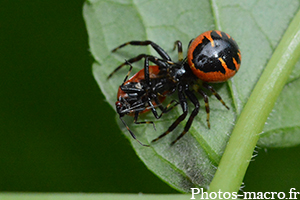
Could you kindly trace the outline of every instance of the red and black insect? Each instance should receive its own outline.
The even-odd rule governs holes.
[[[115,104],[116,106],[116,110],[122,122],[130,133],[133,138],[138,141],[141,145],[145,146],[149,146],[142,143],[137,139],[135,135],[130,129],[122,118],[126,115],[134,116],[134,124],[153,124],[155,129],[154,123],[151,121],[146,121],[138,122],[138,116],[143,113],[147,112],[151,110],[155,118],[159,119],[163,114],[168,112],[178,104],[177,100],[173,100],[165,107],[161,104],[165,99],[168,91],[176,89],[169,88],[173,86],[173,84],[167,83],[168,79],[166,79],[164,74],[160,71],[158,66],[149,66],[148,70],[149,74],[149,78],[145,79],[145,74],[143,69],[138,72],[128,80],[127,79],[133,67],[128,63],[130,65],[130,69],[121,86],[119,87],[117,96],[118,100]],[[156,109],[157,108],[161,109],[161,113],[159,116]]]
[[[145,59],[144,68],[144,78],[146,81],[147,91],[152,91],[143,93],[148,99],[148,103],[156,99],[150,95],[154,94],[157,95],[156,84],[161,85],[167,84],[159,91],[160,95],[165,93],[170,94],[177,90],[178,96],[178,100],[183,112],[168,129],[168,130],[152,141],[154,142],[171,132],[185,119],[188,113],[188,106],[187,99],[189,99],[195,107],[192,112],[182,132],[172,143],[173,144],[179,140],[183,136],[187,133],[191,126],[195,116],[199,113],[200,104],[195,94],[195,93],[199,93],[204,99],[207,116],[207,121],[208,127],[210,127],[209,118],[210,109],[209,108],[208,96],[201,88],[205,88],[212,92],[221,103],[228,109],[229,109],[220,96],[208,83],[223,82],[235,75],[239,69],[241,61],[241,54],[238,46],[231,36],[221,31],[206,31],[190,42],[187,57],[183,60],[182,49],[182,44],[179,40],[175,42],[175,48],[177,45],[179,61],[175,63],[164,50],[152,41],[131,41],[123,44],[113,50],[114,51],[127,45],[135,45],[142,46],[151,45],[161,58],[145,54],[141,54],[125,62],[115,69],[109,76],[110,77],[123,66],[140,60],[144,58]],[[158,71],[162,74],[160,79],[152,78],[149,77],[149,62],[151,62],[158,66]],[[156,83],[152,84],[155,79]],[[148,107],[144,106],[145,110]]]

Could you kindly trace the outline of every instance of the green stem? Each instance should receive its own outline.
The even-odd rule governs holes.
[[[252,156],[253,151],[259,138],[259,135],[262,131],[267,118],[273,107],[278,96],[282,90],[295,64],[298,60],[300,56],[300,9],[290,24],[288,28],[267,65],[261,77],[257,83],[250,97],[238,119],[226,148],[215,175],[209,187],[209,192],[217,192],[220,190],[223,192],[237,192],[239,189]],[[251,66],[243,66],[247,68]]]

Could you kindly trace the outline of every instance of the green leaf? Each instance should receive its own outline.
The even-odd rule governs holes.
[[[300,62],[298,61],[295,67],[288,80],[286,85],[282,92],[278,98],[276,103],[266,122],[263,132],[261,134],[260,139],[258,142],[258,146],[263,147],[288,147],[298,145],[300,144],[300,117],[299,113],[300,109],[300,105],[298,102],[300,95],[299,91],[300,85]]]
[[[191,39],[208,30],[218,29],[228,33],[238,42],[242,55],[242,66],[236,76],[226,83],[213,85],[229,107],[230,111],[223,107],[212,95],[210,99],[211,115],[211,129],[207,129],[205,111],[203,107],[196,118],[190,131],[179,141],[173,146],[169,145],[183,129],[185,122],[181,123],[175,131],[148,148],[140,145],[130,137],[126,128],[120,122],[120,126],[124,133],[130,140],[137,154],[149,169],[174,188],[183,192],[189,192],[191,187],[202,187],[207,188],[210,183],[235,123],[273,52],[297,10],[299,6],[299,1],[295,0],[282,1],[278,0],[247,1],[219,0],[206,1],[192,0],[188,1],[178,0],[154,0],[150,1],[142,0],[137,1],[123,0],[106,1],[102,0],[90,0],[85,3],[84,10],[84,15],[89,35],[91,52],[95,60],[93,67],[94,76],[98,83],[109,104],[114,108],[117,90],[128,70],[124,68],[107,81],[107,76],[117,66],[126,59],[133,57],[142,52],[156,55],[152,48],[142,47],[126,47],[113,54],[109,51],[122,43],[132,40],[153,40],[169,53],[173,60],[177,59],[176,52],[172,51],[174,41],[180,39],[186,47]],[[285,146],[299,144],[300,140],[297,136],[300,125],[296,110],[299,106],[294,98],[300,73],[298,63],[288,84],[279,98],[274,110],[269,118],[259,143],[264,146]],[[155,120],[156,131],[149,125],[134,125],[132,117],[127,116],[126,121],[131,129],[143,143],[148,143],[166,130],[181,112],[180,108],[176,108],[159,120],[154,119],[151,113],[144,114],[139,120]],[[134,65],[136,72],[143,67],[143,63],[139,62]],[[165,101],[170,101],[172,96]],[[204,101],[200,98],[200,103]]]
[[[300,105],[298,101],[300,98],[299,87],[300,89],[300,79],[298,78],[291,82],[286,85],[278,99],[274,108],[270,114],[263,131],[257,144],[262,147],[286,147],[298,145],[300,142],[300,117],[299,113],[300,109]]]

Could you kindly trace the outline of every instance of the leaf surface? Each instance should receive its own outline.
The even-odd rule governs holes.
[[[151,40],[158,44],[169,53],[173,60],[177,59],[176,51],[172,51],[174,41],[181,40],[186,48],[191,39],[208,30],[216,29],[224,31],[231,35],[239,45],[242,55],[242,65],[237,75],[227,82],[213,85],[226,103],[230,107],[229,111],[217,100],[210,93],[211,123],[211,129],[207,129],[205,109],[202,107],[189,132],[173,146],[169,145],[182,131],[186,121],[182,122],[175,131],[147,148],[142,146],[132,139],[125,127],[119,122],[120,126],[124,133],[130,140],[137,154],[149,169],[174,188],[183,192],[189,192],[191,187],[207,187],[212,179],[236,120],[244,106],[263,70],[287,27],[297,11],[299,6],[299,1],[293,0],[279,1],[281,0],[241,1],[226,0],[220,1],[192,0],[188,1],[178,0],[149,0],[116,0],[112,1],[98,0],[90,0],[85,3],[84,10],[84,15],[88,30],[91,52],[95,60],[93,67],[94,76],[109,104],[114,108],[117,90],[129,70],[125,68],[117,72],[109,81],[107,77],[120,63],[141,53],[157,55],[151,48],[129,46],[114,53],[109,51],[122,43],[132,40]],[[299,133],[299,105],[296,98],[300,96],[296,89],[299,88],[300,65],[298,62],[289,81],[279,98],[276,105],[267,122],[259,144],[265,147],[281,147],[299,144],[300,140]],[[150,112],[140,117],[141,121],[155,120],[156,132],[151,125],[132,125],[133,119],[129,116],[125,119],[130,128],[142,142],[148,144],[155,138],[165,131],[182,112],[179,107],[156,121]],[[143,62],[139,62],[134,65],[135,72],[143,68]],[[172,96],[166,99],[167,103],[177,96]],[[204,105],[203,100],[199,97],[200,105]],[[190,103],[190,112],[194,108]]]

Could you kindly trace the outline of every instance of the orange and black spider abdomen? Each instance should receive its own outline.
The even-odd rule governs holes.
[[[205,82],[223,82],[235,75],[239,69],[241,61],[241,54],[238,46],[234,39],[229,35],[223,32],[219,31],[208,31],[203,33],[196,38],[192,41],[188,50],[188,63],[194,74],[200,79]]]

